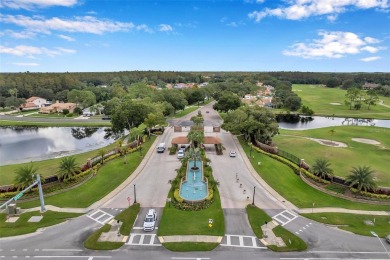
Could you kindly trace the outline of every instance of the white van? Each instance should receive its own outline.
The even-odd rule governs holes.
[[[160,143],[157,147],[157,152],[159,153],[163,153],[164,152],[166,148],[165,143]]]

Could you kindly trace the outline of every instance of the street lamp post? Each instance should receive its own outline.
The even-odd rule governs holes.
[[[134,185],[134,203],[137,203],[136,196],[136,186],[134,183],[133,187]]]
[[[255,194],[255,187],[254,185],[253,196],[252,205],[256,205],[254,204]]]

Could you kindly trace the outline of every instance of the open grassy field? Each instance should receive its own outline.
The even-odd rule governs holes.
[[[284,130],[280,130],[281,135],[278,135],[273,138],[274,143],[281,149],[305,160],[311,166],[317,158],[327,158],[331,162],[331,166],[336,176],[345,177],[350,174],[352,167],[361,166],[369,166],[374,170],[378,185],[383,186],[390,187],[390,171],[389,167],[390,157],[390,129],[386,128],[362,126],[340,126],[336,127],[332,127],[300,131]],[[303,137],[307,137],[331,140],[344,143],[349,147],[337,147],[325,146],[312,140]],[[372,139],[381,143],[380,145],[375,145],[357,142],[352,140],[352,138],[359,138]],[[333,135],[329,130],[334,130]]]
[[[312,208],[314,202],[316,207],[337,207],[350,209],[369,210],[389,210],[389,205],[378,205],[354,202],[332,196],[315,189],[303,182],[299,176],[295,174],[291,168],[284,164],[261,153],[253,152],[254,159],[251,160],[252,165],[258,174],[277,192],[286,199],[295,205],[300,208]],[[247,156],[249,156],[250,150],[250,146],[240,140],[242,146]],[[259,166],[258,162],[262,162]]]
[[[370,110],[367,109],[367,105],[364,104],[360,110],[350,110],[348,106],[344,104],[346,91],[338,88],[328,88],[317,85],[294,84],[292,88],[295,93],[302,99],[302,104],[307,106],[314,110],[315,115],[335,115],[339,117],[356,117],[365,118],[390,119],[390,108],[378,104],[370,107]],[[380,96],[380,100],[384,101],[384,104],[390,106],[390,98]]]

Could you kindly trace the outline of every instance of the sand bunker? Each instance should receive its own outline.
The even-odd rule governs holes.
[[[363,143],[368,144],[377,145],[381,144],[381,143],[375,140],[362,138],[352,138],[352,141]]]
[[[348,147],[347,144],[340,142],[328,140],[323,139],[309,138],[307,139],[309,139],[326,146],[337,147],[337,148]]]
[[[343,105],[340,103],[329,103],[332,105]]]

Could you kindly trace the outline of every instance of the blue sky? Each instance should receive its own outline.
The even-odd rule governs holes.
[[[313,71],[336,72],[390,72],[390,0],[287,0],[283,1],[265,0],[165,1],[95,0],[2,0],[0,4],[0,72],[58,72],[143,70],[184,71]]]

